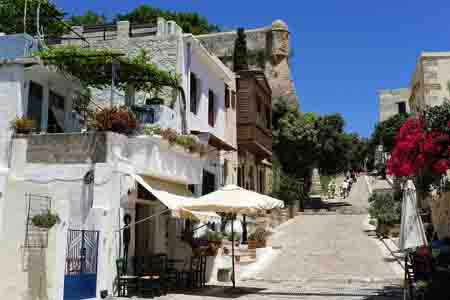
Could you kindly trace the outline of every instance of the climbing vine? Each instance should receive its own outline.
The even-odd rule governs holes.
[[[133,58],[129,58],[119,51],[107,49],[100,49],[84,48],[69,45],[69,46],[58,47],[52,48],[37,52],[35,55],[41,59],[44,64],[54,66],[63,73],[78,78],[84,85],[97,88],[103,88],[112,84],[112,77],[117,88],[124,89],[127,85],[132,84],[137,91],[152,92],[158,91],[164,87],[168,87],[179,88],[179,76],[160,69],[149,61],[147,53],[143,50]]]

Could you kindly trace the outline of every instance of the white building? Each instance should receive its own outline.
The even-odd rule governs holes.
[[[131,106],[151,108],[152,120],[164,127],[174,127],[178,132],[195,134],[210,147],[205,157],[189,152],[178,146],[171,146],[159,136],[126,136],[110,132],[100,133],[81,132],[81,115],[73,107],[82,91],[78,81],[58,73],[29,58],[9,58],[0,62],[0,144],[1,148],[0,209],[0,262],[6,275],[0,281],[0,292],[7,299],[63,299],[64,294],[82,292],[99,297],[101,290],[113,294],[116,274],[115,260],[123,255],[121,228],[125,214],[131,215],[132,222],[154,216],[150,220],[131,227],[131,240],[128,257],[164,253],[175,258],[189,258],[192,250],[180,239],[185,223],[169,211],[164,196],[178,199],[211,191],[226,183],[235,183],[237,179],[236,129],[235,94],[235,75],[217,59],[209,54],[193,36],[183,35],[176,23],[159,20],[156,36],[133,37],[125,35],[127,22],[120,22],[117,28],[117,40],[102,40],[103,46],[116,49],[114,42],[123,38],[137,47],[141,43],[148,45],[167,45],[163,51],[152,52],[154,48],[148,47],[149,52],[161,56],[174,58],[168,69],[180,73],[186,99],[168,91],[163,91],[162,97],[171,103],[144,106],[139,100],[142,95],[131,90],[114,96],[115,105],[122,101]],[[29,135],[12,135],[9,121],[25,115],[38,121],[37,132]],[[62,221],[47,232],[38,229],[30,222],[33,216],[49,209],[57,214]],[[88,244],[86,256],[81,255],[82,241]],[[101,97],[109,92],[98,91],[96,100],[102,101]],[[84,261],[84,273],[79,271],[80,261]],[[196,98],[196,111],[189,109]],[[193,87],[192,78],[196,78],[195,93]],[[83,289],[79,284],[84,280]],[[125,49],[133,49],[129,44]]]
[[[405,114],[410,112],[409,99],[411,94],[410,89],[406,88],[400,88],[402,89],[386,90],[378,90],[379,106],[379,122],[382,122],[398,114]]]

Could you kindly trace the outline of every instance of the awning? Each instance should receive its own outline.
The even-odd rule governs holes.
[[[193,219],[197,220],[201,222],[220,222],[221,218],[218,214],[211,212],[198,212],[182,208],[183,206],[188,204],[192,202],[195,198],[187,196],[182,196],[168,191],[163,189],[163,185],[156,186],[152,187],[144,178],[136,174],[133,174],[132,177],[143,187],[151,193],[165,206],[171,211],[173,217],[180,218]]]

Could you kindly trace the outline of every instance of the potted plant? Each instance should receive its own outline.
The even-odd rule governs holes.
[[[39,214],[34,216],[32,219],[32,224],[37,227],[44,229],[49,229],[53,227],[56,224],[60,222],[60,219],[58,215],[53,213],[49,210],[44,213]]]
[[[269,232],[262,228],[258,228],[248,236],[248,249],[265,248],[267,245],[267,239],[270,234],[269,233]]]
[[[29,118],[25,117],[18,117],[11,121],[11,128],[18,134],[28,134],[32,132],[35,128],[35,121]]]
[[[220,282],[228,282],[230,281],[231,269],[229,268],[220,268],[219,270],[218,268],[217,279]]]
[[[131,134],[137,127],[137,122],[136,118],[132,112],[125,106],[121,106],[119,107],[107,108],[99,109],[96,113],[95,117],[94,126],[97,131],[110,131],[123,134]]]

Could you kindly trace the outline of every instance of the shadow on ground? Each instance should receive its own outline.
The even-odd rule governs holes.
[[[263,296],[268,298],[266,299],[277,299],[288,298],[303,299],[303,297],[314,297],[318,299],[328,299],[331,297],[338,299],[348,299],[348,297],[357,297],[362,300],[400,300],[403,296],[403,289],[399,286],[386,286],[380,289],[370,288],[354,288],[350,286],[342,288],[332,288],[334,287],[319,289],[315,288],[313,289],[298,287],[282,288],[284,287],[265,289],[266,288],[246,287],[238,287],[234,289],[228,286],[209,286],[206,289],[190,291],[182,291],[171,293],[172,294],[202,296],[215,297],[225,299],[236,299],[242,297],[253,296]]]

